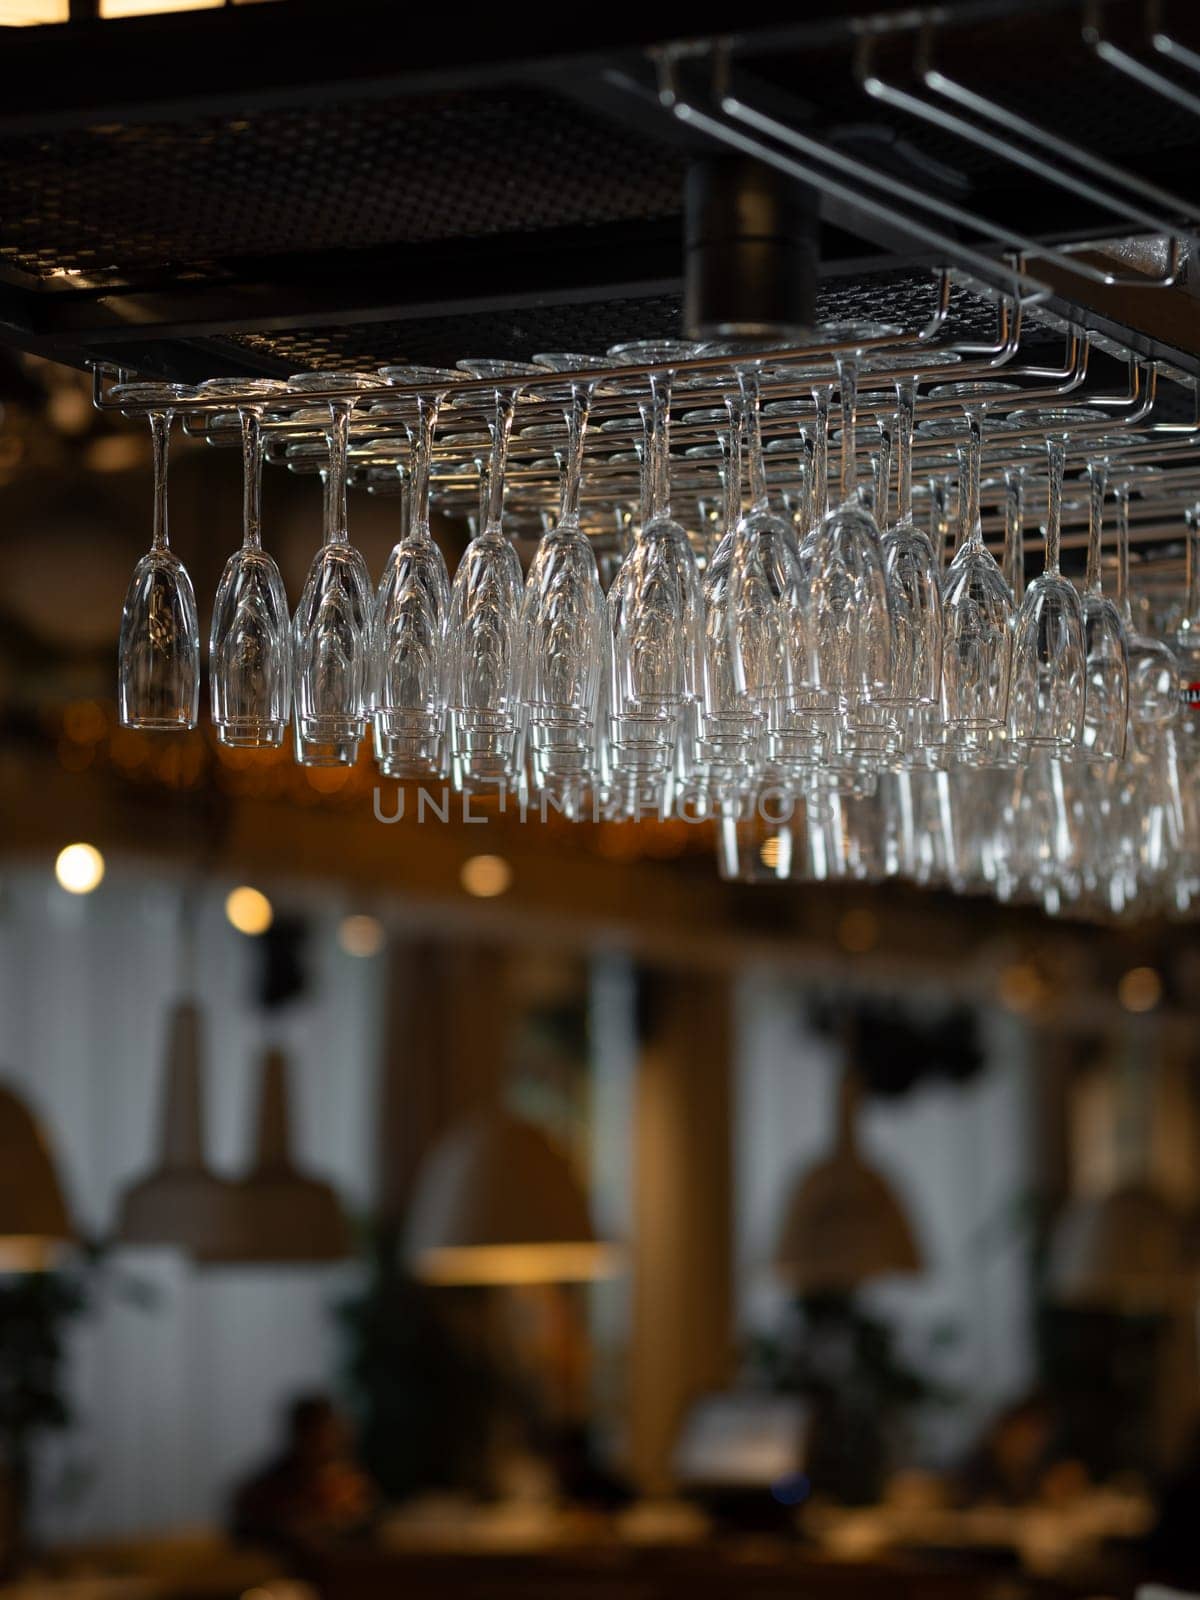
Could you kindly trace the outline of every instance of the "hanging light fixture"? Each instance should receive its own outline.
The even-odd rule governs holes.
[[[61,1249],[72,1242],[74,1237],[52,1155],[39,1125],[27,1105],[11,1090],[0,1085],[0,1272],[34,1272],[48,1269]]]
[[[419,1172],[407,1233],[407,1257],[416,1276],[438,1284],[515,1284],[588,1280],[614,1273],[620,1266],[620,1253],[616,1246],[597,1239],[589,1215],[587,1199],[562,1151],[532,1122],[497,1109],[453,1128],[428,1155]]]
[[[906,1212],[887,1180],[864,1160],[857,1140],[856,1117],[860,1088],[857,1071],[850,1064],[843,1072],[838,1095],[837,1130],[833,1152],[800,1175],[793,1183],[784,1211],[773,1263],[775,1271],[797,1295],[846,1294],[868,1280],[890,1275],[920,1273],[921,1256]]]
[[[1142,1040],[1129,1031],[1115,1091],[1115,1127],[1117,1182],[1106,1194],[1079,1198],[1066,1209],[1055,1227],[1049,1255],[1049,1281],[1053,1297],[1061,1304],[1131,1313],[1162,1311],[1180,1306],[1195,1284],[1183,1216],[1153,1183],[1150,1175],[1149,1124],[1153,1075],[1142,1058]]]
[[[350,1235],[336,1191],[328,1183],[299,1171],[291,1153],[287,1060],[282,1051],[274,1048],[263,1055],[254,1163],[248,1175],[234,1186],[236,1217],[229,1250],[220,1258],[226,1262],[295,1263],[336,1261],[350,1254]]]
[[[201,1025],[197,1005],[187,1001],[178,1003],[171,1015],[159,1163],[147,1176],[130,1186],[123,1195],[116,1232],[119,1244],[142,1246],[171,1246],[184,1250],[198,1260],[224,1260],[236,1242],[236,1206],[233,1186],[210,1170],[205,1160],[202,1097]]]

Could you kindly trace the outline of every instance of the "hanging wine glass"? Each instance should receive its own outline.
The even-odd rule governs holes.
[[[1087,657],[1082,606],[1075,587],[1060,572],[1061,509],[1066,436],[1061,434],[1047,439],[1049,481],[1044,570],[1027,588],[1015,619],[1009,714],[1009,738],[1023,749],[1045,749],[1062,758],[1074,759],[1083,736]],[[1052,414],[1045,419],[1052,427],[1058,419]]]
[[[503,789],[516,781],[520,767],[521,711],[521,648],[520,619],[523,585],[519,559],[502,526],[508,445],[522,379],[532,374],[545,375],[542,369],[525,364],[469,359],[457,363],[462,372],[494,383],[494,412],[490,427],[492,445],[487,483],[487,503],[484,526],[466,547],[452,584],[448,630],[447,696],[450,716],[451,756],[456,786],[469,790],[481,786]]]
[[[1087,470],[1089,489],[1089,527],[1083,610],[1086,665],[1082,756],[1088,761],[1105,763],[1125,758],[1129,707],[1129,671],[1127,635],[1119,607],[1103,594],[1101,567],[1104,499],[1108,474],[1108,461],[1099,456],[1090,461]],[[1092,440],[1091,449],[1102,449],[1109,441]],[[1119,448],[1124,441],[1118,438],[1111,443]]]
[[[1113,486],[1117,547],[1116,603],[1126,632],[1129,681],[1129,733],[1135,750],[1147,755],[1164,730],[1176,721],[1180,710],[1181,669],[1175,654],[1164,641],[1148,636],[1137,627],[1132,609],[1129,585],[1129,503],[1132,484],[1160,471],[1155,466],[1122,464],[1119,469]]]
[[[912,513],[912,459],[915,410],[915,381],[903,378],[897,385],[898,520],[883,531],[882,542],[893,617],[893,655],[889,703],[909,707],[932,707],[940,700],[943,631],[940,569],[936,553],[927,532],[915,524]]]
[[[578,814],[584,794],[595,778],[597,728],[596,711],[600,682],[607,670],[608,637],[605,604],[592,543],[580,526],[580,511],[585,439],[595,380],[575,378],[569,387],[565,412],[568,432],[559,514],[541,537],[527,576],[521,610],[521,633],[524,649],[522,700],[525,712],[530,773],[534,789],[553,795],[567,814]],[[610,364],[599,358],[554,353],[538,355],[534,364],[548,369],[576,372],[600,371]]]
[[[624,786],[634,809],[658,804],[669,791],[679,767],[686,768],[694,761],[698,706],[704,697],[703,602],[699,573],[688,533],[670,514],[670,364],[681,348],[671,343],[639,342],[610,349],[611,358],[633,365],[662,364],[649,378],[649,401],[643,407],[648,498],[647,513],[609,591],[607,609],[611,640],[610,739],[615,780]]]
[[[289,378],[289,389],[300,395],[334,389],[353,392],[329,400],[328,467],[323,543],[313,559],[293,619],[294,726],[297,760],[308,766],[353,766],[366,726],[370,695],[372,593],[365,560],[349,540],[347,509],[347,465],[352,393],[380,388],[379,380],[359,373],[312,373]]]
[[[874,717],[869,708],[882,702],[892,692],[893,628],[879,528],[858,499],[856,474],[857,436],[857,356],[839,353],[837,365],[842,416],[841,504],[824,516],[815,531],[811,552],[813,596],[812,603],[820,686],[843,704],[851,725],[863,728],[863,746],[889,745],[887,723]]]
[[[422,388],[415,401],[416,419],[406,426],[412,446],[407,518],[401,538],[393,548],[375,597],[372,627],[375,689],[372,723],[375,756],[383,774],[399,778],[440,777],[445,769],[446,679],[445,647],[451,585],[444,557],[431,535],[429,517],[433,447],[441,405],[446,393],[463,378],[461,373],[434,368],[390,366],[380,369],[380,376],[393,386]]]
[[[966,482],[959,485],[966,533],[942,577],[943,630],[942,715],[948,732],[958,740],[960,753],[987,759],[989,736],[1005,728],[1008,706],[1014,601],[1001,569],[984,544],[979,503],[983,419],[987,408],[987,392],[978,391],[961,395],[968,438]]]
[[[292,675],[290,619],[283,580],[276,561],[263,549],[261,533],[262,415],[269,398],[288,391],[284,382],[267,379],[217,379],[202,384],[199,391],[207,396],[245,396],[239,410],[243,465],[243,544],[227,561],[214,601],[209,650],[209,682],[212,718],[220,742],[233,747],[278,748],[283,744],[291,709]]]
[[[167,482],[169,430],[175,406],[193,392],[181,385],[129,383],[113,386],[112,397],[117,401],[149,409],[154,475],[152,540],[150,549],[137,563],[124,600],[118,654],[118,688],[119,720],[123,727],[148,730],[194,729],[198,720],[200,668],[199,622],[194,589],[185,567],[169,546]]]

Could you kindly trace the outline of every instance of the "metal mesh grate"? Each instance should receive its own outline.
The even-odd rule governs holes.
[[[0,259],[39,278],[71,271],[102,279],[186,265],[194,272],[215,260],[331,248],[342,250],[676,215],[680,205],[682,170],[677,157],[544,91],[510,91],[351,103],[147,125],[101,126],[49,136],[0,139]]]
[[[211,343],[285,364],[292,371],[345,368],[371,370],[389,361],[447,364],[467,355],[523,361],[539,351],[569,350],[598,355],[620,340],[681,336],[681,300],[675,296],[658,296],[511,312],[453,316],[435,320],[354,324],[278,333],[236,335]],[[821,287],[816,314],[820,323],[886,321],[916,331],[927,323],[934,308],[934,283],[930,274],[889,272],[848,282],[832,281]],[[996,336],[996,309],[987,297],[957,287],[946,332],[950,339],[988,342]],[[1033,316],[1026,317],[1027,332],[1039,326]]]

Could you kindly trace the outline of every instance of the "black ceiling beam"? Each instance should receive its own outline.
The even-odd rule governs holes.
[[[604,59],[666,40],[695,36],[696,10],[680,4],[654,8],[616,4],[565,12],[548,28],[545,14],[535,7],[427,8],[419,27],[399,26],[394,4],[368,0],[277,0],[272,4],[233,6],[196,12],[1,30],[5,42],[0,70],[0,132],[46,131],[111,120],[149,120],[342,99],[471,88],[521,79],[525,66],[544,72],[559,62]],[[807,19],[819,27],[845,29],[855,8],[826,0],[758,6],[743,26],[773,28]],[[899,0],[862,0],[861,9],[887,9]]]
[[[563,11],[548,28],[545,13],[536,7],[427,8],[418,27],[398,26],[393,0],[275,0],[272,4],[228,6],[212,10],[0,30],[0,134],[68,129],[106,121],[157,120],[336,100],[477,87],[611,62],[664,41],[695,39],[699,27],[695,7],[678,3],[653,7],[624,3]],[[911,0],[794,0],[789,4],[756,4],[739,12],[730,38],[803,47],[850,36],[857,18],[909,12]],[[1017,12],[1023,0],[944,0],[941,10],[964,19]],[[1040,0],[1045,9],[1059,9],[1071,0]]]

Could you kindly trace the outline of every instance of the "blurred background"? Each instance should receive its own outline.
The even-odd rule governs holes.
[[[1148,1576],[1186,1583],[1197,1576],[1200,1065],[1195,1020],[1200,941],[1189,926],[1052,924],[1032,910],[890,887],[723,885],[706,825],[544,823],[377,781],[372,769],[302,770],[289,755],[219,749],[206,730],[164,739],[117,730],[112,690],[120,600],[150,523],[149,446],[139,427],[96,415],[82,374],[5,355],[0,377],[0,1428],[4,1565],[105,1593],[156,1595],[425,1594],[779,1594],[796,1588],[1120,1595]],[[204,598],[240,530],[240,460],[175,436],[170,534]],[[293,594],[319,535],[320,486],[278,471],[266,474],[263,518]],[[353,533],[376,577],[398,531],[399,500],[357,494]],[[440,528],[452,568],[467,531]]]

